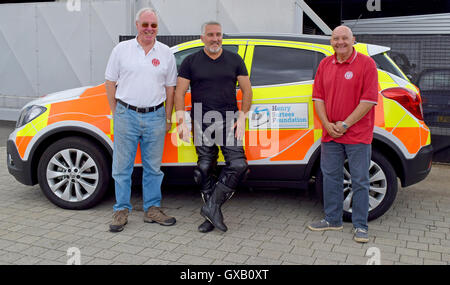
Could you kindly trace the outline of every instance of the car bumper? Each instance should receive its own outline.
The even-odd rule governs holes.
[[[404,178],[402,181],[402,188],[416,183],[425,179],[431,170],[432,163],[433,149],[431,145],[429,145],[422,148],[416,156],[412,159],[406,161],[404,165]]]
[[[17,181],[23,184],[28,185],[32,185],[36,184],[32,178],[31,165],[30,161],[23,161],[19,154],[16,146],[12,140],[8,140],[7,145],[7,165],[9,173],[15,177]]]

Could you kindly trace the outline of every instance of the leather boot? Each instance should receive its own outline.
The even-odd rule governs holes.
[[[204,233],[210,232],[210,231],[214,230],[214,226],[212,223],[207,220],[205,220],[202,224],[198,226],[198,231]],[[212,192],[211,188],[207,190],[201,190],[201,194],[203,202],[206,204],[206,202],[210,199]]]
[[[210,232],[211,231],[215,229],[213,228],[215,228],[213,224],[207,220],[205,220],[202,224],[198,226],[198,231],[204,233]]]
[[[228,187],[222,183],[218,182],[215,186],[211,196],[209,200],[208,199],[206,203],[201,209],[201,215],[206,218],[210,222],[211,222],[213,226],[222,231],[227,232],[227,226],[223,222],[223,216],[221,211],[221,207],[226,200],[230,198],[234,192],[234,189]]]

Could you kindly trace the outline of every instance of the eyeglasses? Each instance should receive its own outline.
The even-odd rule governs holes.
[[[155,29],[159,26],[158,25],[157,23],[151,23],[151,24],[147,22],[144,22],[140,25],[144,28],[148,28],[150,25],[150,27]]]

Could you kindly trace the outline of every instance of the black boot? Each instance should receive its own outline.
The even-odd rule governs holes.
[[[201,209],[201,215],[207,219],[215,227],[222,231],[227,232],[227,226],[223,222],[223,216],[221,211],[221,207],[226,200],[230,198],[234,192],[234,189],[228,187],[222,183],[218,182],[215,187],[210,198],[206,203]]]
[[[198,231],[204,233],[210,232],[210,231],[214,230],[214,226],[212,223],[207,220],[205,220],[202,224],[198,226]],[[207,190],[201,190],[201,194],[203,202],[206,204],[206,202],[210,199],[212,192],[211,188]]]
[[[204,233],[210,232],[210,231],[214,230],[214,225],[210,222],[207,220],[205,220],[202,224],[198,226],[198,231]]]

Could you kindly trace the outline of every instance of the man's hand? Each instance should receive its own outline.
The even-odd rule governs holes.
[[[334,123],[328,122],[325,126],[326,129],[329,135],[334,138],[338,138],[342,136],[343,134],[340,130],[338,126]]]
[[[172,123],[170,122],[166,122],[166,133],[170,131],[172,126]]]
[[[344,122],[340,121],[337,121],[335,125],[339,132],[343,134],[346,133],[347,129],[344,128],[342,123]]]
[[[189,130],[187,126],[184,122],[183,122],[179,124],[177,128],[178,134],[180,138],[181,139],[186,142],[189,143],[190,143],[190,141],[191,135]]]
[[[240,115],[238,119],[234,125],[235,131],[235,138],[240,141],[241,140],[242,140],[245,133],[245,126],[246,120],[245,122],[245,117],[244,115]]]

